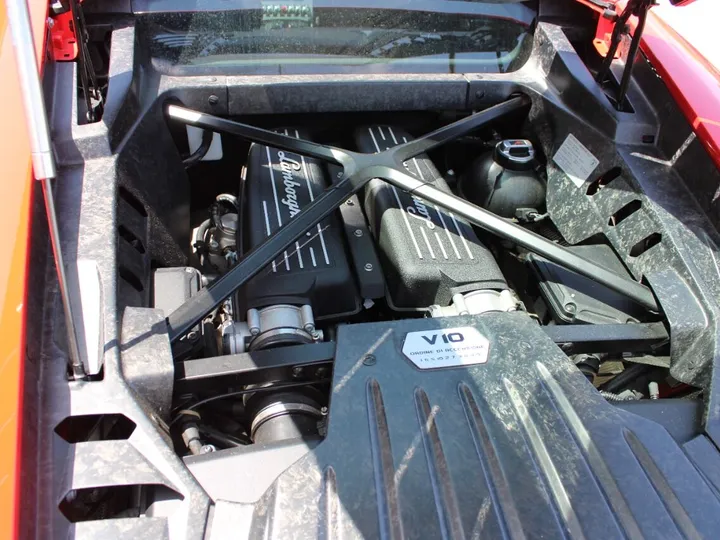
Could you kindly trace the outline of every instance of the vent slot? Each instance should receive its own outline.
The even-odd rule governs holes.
[[[130,270],[124,266],[120,266],[118,271],[120,278],[138,292],[142,293],[144,291],[144,287],[142,281]]]
[[[639,210],[642,206],[641,200],[633,200],[622,207],[611,216],[608,221],[608,226],[616,226],[623,221]]]
[[[588,185],[586,193],[589,196],[593,196],[603,188],[621,175],[622,171],[620,167],[613,167]]]
[[[118,226],[118,232],[121,238],[125,240],[141,254],[145,254],[145,248],[142,241],[133,233],[129,229],[122,225]]]
[[[95,441],[127,440],[132,434],[136,427],[134,422],[122,414],[106,414],[102,415],[84,415],[67,417],[56,426],[54,431],[67,442],[73,444],[82,442]]]
[[[137,484],[133,485],[110,486],[93,488],[85,488],[69,491],[57,506],[62,514],[72,523],[118,518],[137,518],[145,514],[148,510],[145,501],[161,501],[166,508],[169,503],[175,502],[179,503],[183,500],[183,496],[175,491],[162,485],[150,484]],[[170,511],[170,507],[164,509]]]
[[[118,196],[122,199],[140,215],[146,219],[148,215],[143,204],[131,193],[124,187],[120,186],[118,189]]]
[[[632,247],[629,253],[630,257],[637,257],[641,255],[653,247],[657,245],[661,242],[662,238],[661,234],[656,232],[649,235],[638,242]]]

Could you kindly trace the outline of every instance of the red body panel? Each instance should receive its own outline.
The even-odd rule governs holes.
[[[20,460],[23,452],[36,452],[33,448],[22,449],[22,424],[25,347],[24,303],[26,296],[27,255],[30,227],[30,202],[33,188],[30,150],[20,88],[17,83],[16,66],[12,41],[7,22],[5,2],[0,0],[0,102],[3,108],[3,120],[0,125],[0,228],[3,232],[3,255],[0,259],[0,446],[2,453],[0,460],[0,538],[12,539],[17,537],[19,510],[23,502],[20,487]],[[37,52],[42,52],[44,45],[47,3],[42,0],[30,0],[30,4]]]

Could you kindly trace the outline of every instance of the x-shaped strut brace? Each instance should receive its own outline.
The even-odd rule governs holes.
[[[228,272],[185,302],[168,317],[169,335],[171,342],[177,341],[234,292],[274,260],[289,246],[333,212],[351,196],[375,178],[380,178],[399,188],[461,216],[471,223],[500,237],[511,241],[561,266],[578,273],[630,298],[650,310],[657,312],[658,306],[650,289],[633,280],[610,271],[576,254],[572,251],[505,219],[409,174],[404,167],[405,162],[503,117],[528,107],[530,103],[529,97],[521,95],[457,121],[417,139],[375,154],[364,154],[319,144],[173,105],[169,106],[167,111],[170,118],[196,127],[237,136],[250,141],[339,165],[344,169],[341,175],[319,196],[290,221],[245,256]]]

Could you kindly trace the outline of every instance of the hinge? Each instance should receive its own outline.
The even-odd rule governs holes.
[[[603,58],[607,56],[610,50],[612,43],[612,35],[618,16],[613,7],[606,9],[599,16],[595,37],[593,43],[597,51]],[[618,48],[614,55],[615,59],[620,58],[622,51]]]
[[[48,20],[48,25],[50,33],[51,49],[52,58],[56,61],[74,61],[78,55],[78,44],[72,13],[69,9],[66,12],[55,15]]]
[[[76,61],[78,69],[78,78],[80,82],[86,107],[86,116],[89,122],[98,121],[102,115],[103,105],[103,98],[101,90],[97,83],[94,69],[88,47],[88,34],[81,5],[82,0],[57,0],[51,4],[51,10],[55,15],[51,18],[50,33],[53,59],[57,61]]]

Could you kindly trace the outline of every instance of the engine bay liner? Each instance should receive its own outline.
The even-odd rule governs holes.
[[[598,20],[583,6],[571,11],[565,2],[424,2],[372,8],[323,6],[277,13],[273,4],[213,12],[212,3],[184,7],[142,0],[129,12],[105,12],[105,4],[84,3],[105,100],[96,108],[73,63],[53,63],[45,70],[53,91],[50,109],[59,174],[56,191],[62,236],[82,308],[83,354],[68,361],[45,236],[35,227],[27,317],[43,323],[41,339],[28,341],[27,404],[30,420],[23,447],[38,449],[29,464],[26,526],[34,536],[220,538],[231,536],[444,536],[708,536],[717,526],[720,420],[715,367],[720,356],[717,191],[720,175],[648,59],[638,55],[627,87],[621,61],[607,69],[592,44]],[[40,203],[33,222],[43,223]]]

